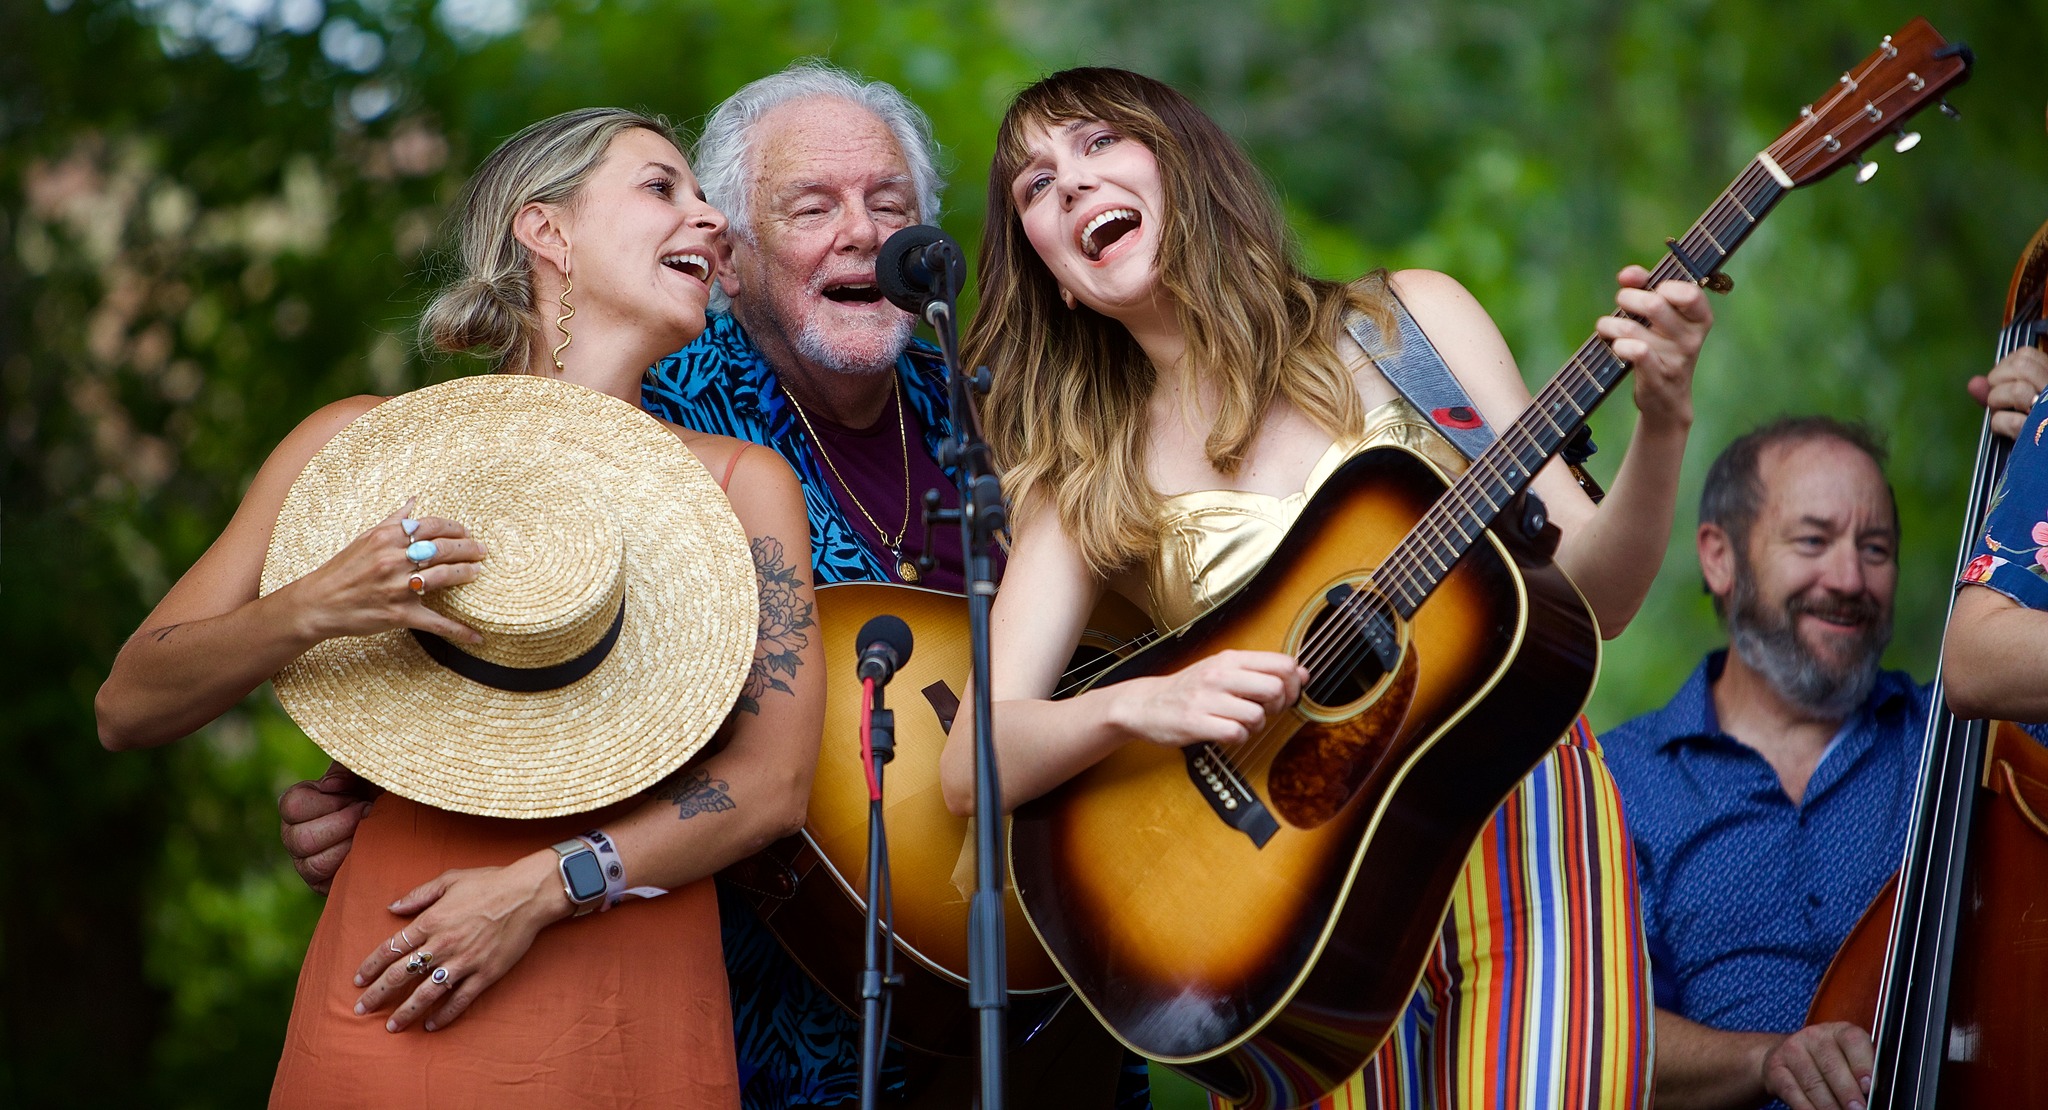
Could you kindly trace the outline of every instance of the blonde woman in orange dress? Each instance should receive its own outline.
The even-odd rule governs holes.
[[[532,821],[464,816],[386,793],[362,822],[304,963],[271,1103],[278,1106],[595,1105],[736,1106],[738,1095],[712,873],[800,827],[817,752],[823,696],[812,617],[808,529],[796,480],[778,456],[731,439],[670,428],[724,488],[750,542],[766,627],[779,638],[758,645],[740,702],[702,755],[642,794],[594,813]],[[428,309],[422,330],[441,349],[486,351],[504,374],[545,374],[636,405],[644,368],[700,334],[725,219],[705,202],[667,125],[632,112],[593,108],[535,123],[495,151],[468,185],[461,214],[461,275]],[[332,403],[304,421],[265,462],[224,534],[177,583],[122,650],[96,702],[101,739],[110,750],[162,745],[196,731],[321,641],[413,628],[459,645],[478,643],[477,633],[423,605],[422,596],[473,580],[490,556],[459,521],[394,513],[309,574],[259,597],[259,577],[286,492],[324,443],[385,399],[364,395]],[[593,828],[609,839],[630,884],[672,892],[585,917],[565,883],[565,858],[550,846]],[[557,351],[556,306],[573,307],[573,342]]]

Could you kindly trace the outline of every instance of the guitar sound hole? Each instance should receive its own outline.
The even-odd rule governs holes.
[[[1350,586],[1340,585],[1327,592],[1323,609],[1311,619],[1298,654],[1311,671],[1311,679],[1303,694],[1308,701],[1324,707],[1342,707],[1362,699],[1399,661],[1398,625],[1382,599],[1371,595],[1361,595]]]

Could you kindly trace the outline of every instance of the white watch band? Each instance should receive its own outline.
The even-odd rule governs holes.
[[[669,893],[667,889],[651,886],[627,887],[623,860],[614,842],[602,830],[593,829],[581,834],[580,839],[597,854],[605,881],[606,887],[601,909],[608,909],[629,895],[649,899]]]

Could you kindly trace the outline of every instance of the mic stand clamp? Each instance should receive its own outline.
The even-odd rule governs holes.
[[[959,291],[949,288],[947,295],[930,301],[922,314],[937,335],[946,366],[952,434],[941,446],[939,463],[953,469],[961,503],[958,510],[933,509],[927,501],[926,523],[958,523],[964,551],[972,665],[975,806],[974,839],[977,884],[969,908],[969,996],[979,1022],[980,1110],[1001,1110],[1004,1104],[1004,1066],[1007,977],[1003,896],[1006,862],[1000,835],[1004,823],[991,719],[989,656],[989,614],[995,592],[992,551],[998,535],[1006,528],[1006,507],[986,442],[979,435],[972,394],[987,392],[991,379],[985,368],[963,374],[958,357],[958,337],[951,303]],[[949,240],[928,249],[952,251]],[[949,258],[941,272],[957,273]]]
[[[886,939],[893,931],[892,895],[889,882],[886,833],[881,796],[884,768],[894,757],[893,711],[883,707],[885,682],[875,682],[869,717],[867,742],[871,753],[870,772],[874,789],[871,794],[866,878],[865,963],[860,982],[862,1041],[860,1092],[860,1110],[875,1110],[879,1091],[881,1066],[894,990],[902,985],[904,979],[894,971],[894,946]]]

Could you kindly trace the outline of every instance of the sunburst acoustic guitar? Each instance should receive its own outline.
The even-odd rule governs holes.
[[[1485,822],[1582,710],[1597,668],[1600,638],[1578,590],[1550,560],[1556,536],[1524,489],[1629,370],[1597,336],[1586,342],[1500,438],[1455,481],[1416,454],[1386,446],[1354,456],[1320,488],[1262,571],[1214,609],[1114,666],[1101,682],[1173,672],[1226,647],[1291,652],[1313,675],[1301,703],[1243,746],[1131,744],[1015,814],[1010,838],[1014,880],[1030,923],[1081,1000],[1128,1046],[1248,1108],[1297,1107],[1336,1087],[1370,1058],[1415,988],[1461,865]],[[1744,170],[1653,270],[1652,281],[1689,279],[1726,289],[1718,270],[1786,193],[1841,168],[1966,76],[1970,58],[1916,18],[1837,82]]]

